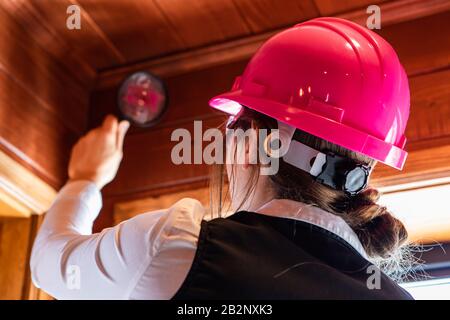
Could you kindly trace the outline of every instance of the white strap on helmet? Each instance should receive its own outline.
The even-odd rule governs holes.
[[[273,131],[266,139],[264,148],[272,153],[266,153],[272,157],[282,157],[285,162],[310,174],[317,181],[334,189],[343,191],[352,197],[366,188],[372,168],[368,165],[333,153],[323,153],[300,142],[292,139],[295,132],[295,128],[284,123],[278,121],[279,131]],[[281,143],[278,150],[271,150],[271,143],[277,139],[279,139]]]
[[[294,166],[315,176],[319,175],[322,170],[323,165],[326,161],[326,155],[323,153],[297,141],[292,139],[296,128],[278,120],[278,132],[273,132],[267,136],[264,144],[264,148],[267,154],[272,157],[282,157],[284,161]],[[279,139],[281,144],[279,150],[272,150],[271,143],[277,139]],[[313,163],[310,162],[314,159]]]

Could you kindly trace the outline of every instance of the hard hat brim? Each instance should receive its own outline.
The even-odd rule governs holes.
[[[211,107],[231,115],[236,115],[240,110],[244,106],[302,130],[308,133],[355,152],[359,153],[397,169],[402,170],[407,157],[406,151],[392,144],[386,142],[378,138],[334,120],[311,112],[270,100],[244,95],[241,90],[237,90],[221,94],[210,99],[209,104]]]

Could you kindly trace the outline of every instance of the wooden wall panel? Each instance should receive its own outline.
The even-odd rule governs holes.
[[[29,262],[31,257],[32,247],[34,243],[34,240],[43,221],[44,215],[34,215],[29,218],[31,226],[30,225],[29,242],[27,256],[27,267],[25,271],[25,275],[23,287],[22,299],[31,300],[53,300],[54,298],[42,290],[38,288],[33,284],[31,276],[31,272]]]
[[[170,142],[170,133],[176,128],[191,128],[195,119],[207,119],[206,125],[220,124],[223,118],[217,116],[207,107],[207,100],[221,90],[214,85],[221,86],[225,81],[231,83],[235,73],[224,67],[217,67],[206,71],[201,71],[171,79],[174,101],[171,101],[170,110],[160,125],[152,129],[134,131],[125,139],[125,156],[117,179],[105,189],[105,196],[117,196],[121,194],[131,194],[151,189],[160,188],[207,178],[208,170],[203,166],[174,166],[170,159],[170,152],[175,143]],[[447,79],[450,75],[448,70],[417,76],[410,79],[412,94],[410,123],[406,134],[410,142],[428,139],[450,136],[450,128],[448,122],[450,111],[449,98],[450,90]],[[398,177],[397,172],[386,169],[380,171],[380,175],[393,176]],[[424,167],[412,165],[410,170],[418,174],[423,173]],[[408,159],[414,163],[421,163],[422,157],[412,156],[414,160]],[[98,106],[105,105],[101,103],[103,92],[95,100]],[[241,67],[237,62],[231,69],[236,72]],[[207,81],[214,76],[221,81],[215,82]],[[106,104],[110,108],[113,101],[109,100]]]
[[[162,121],[154,128],[170,127],[180,123],[188,122],[197,119],[201,119],[211,117],[211,110],[208,105],[209,98],[221,93],[231,88],[234,78],[243,72],[247,61],[239,61],[237,62],[218,66],[164,79],[169,91],[169,105],[167,113],[163,116]],[[91,97],[90,127],[98,126],[107,113],[117,113],[117,97],[118,85],[116,87],[94,92]],[[132,127],[131,132],[149,132],[154,129],[138,130]]]
[[[152,211],[160,210],[164,208],[168,208],[181,199],[189,197],[200,201],[205,208],[208,208],[209,204],[209,189],[205,187],[203,188],[194,188],[189,190],[176,192],[164,195],[160,195],[152,196],[141,199],[124,202],[119,202],[114,205],[114,225],[140,214]]]
[[[15,300],[23,299],[44,300],[54,299],[38,288],[32,284],[29,263],[32,246],[39,226],[42,221],[42,216],[32,216],[28,218],[0,218],[0,300],[8,299]]]
[[[409,76],[420,74],[443,68],[450,66],[450,42],[442,31],[450,29],[450,9],[441,13],[404,22],[382,28],[379,32],[395,49]]]
[[[373,185],[377,187],[385,187],[398,186],[399,189],[403,189],[403,185],[421,185],[420,181],[433,180],[439,180],[443,179],[446,182],[450,181],[450,136],[438,138],[419,140],[407,144],[408,158],[402,171],[397,170],[388,166],[379,164],[375,169],[371,180]]]
[[[0,147],[9,154],[17,157],[27,166],[31,167],[33,171],[52,185],[56,187],[60,185],[65,178],[66,174],[66,166],[71,145],[75,142],[77,135],[66,127],[64,125],[57,116],[42,105],[36,98],[25,91],[14,81],[0,71],[0,122],[9,124],[0,126]]]
[[[427,74],[410,79],[411,103],[411,113],[407,127],[406,135],[410,142],[418,140],[435,138],[443,136],[450,136],[450,65],[449,68],[442,71]]]
[[[7,299],[22,299],[23,295],[25,281],[28,261],[27,260],[31,222],[30,218],[0,218],[0,264],[1,268],[0,277],[0,300]]]
[[[175,128],[171,127],[152,131],[152,133],[134,134],[128,136],[125,141],[124,150],[125,156],[115,180],[105,188],[104,194],[108,196],[127,195],[132,195],[141,192],[163,188],[170,186],[186,184],[200,180],[205,180],[208,176],[208,167],[203,164],[186,164],[174,165],[171,159],[171,149],[178,143],[170,141],[171,134]],[[203,128],[214,128],[224,121],[224,117],[220,116],[203,121]],[[190,131],[193,138],[193,121],[181,124],[176,128],[184,128]]]
[[[88,92],[73,75],[49,54],[43,47],[45,43],[39,43],[39,38],[30,33],[8,12],[0,5],[0,121],[4,124],[0,128],[0,148],[56,188],[62,185],[66,178],[66,165],[71,146],[78,136],[85,131],[87,123],[88,99]]]
[[[193,68],[187,73],[182,63],[191,57],[179,55],[179,61],[174,60],[180,71],[178,76],[175,69],[167,73],[171,76],[164,78],[168,85],[170,96],[170,108],[160,124],[150,129],[132,129],[125,142],[125,154],[122,166],[116,180],[106,187],[103,193],[108,206],[103,212],[98,224],[104,226],[111,222],[111,217],[107,217],[116,202],[124,202],[142,197],[155,196],[166,193],[179,192],[182,188],[192,189],[207,181],[209,171],[206,165],[196,165],[174,166],[170,159],[170,152],[175,143],[170,142],[170,132],[176,128],[191,128],[193,120],[202,119],[210,125],[218,124],[223,120],[208,108],[207,101],[216,94],[228,90],[235,76],[241,74],[249,57],[241,57],[238,61],[232,60],[228,63],[219,59],[217,65],[208,64],[208,68]],[[450,21],[448,11],[438,11],[430,16],[426,14],[397,23],[393,20],[379,32],[393,44],[410,77],[411,91],[411,119],[407,129],[409,157],[404,171],[399,171],[380,164],[373,174],[373,183],[377,186],[390,186],[415,182],[425,179],[440,179],[450,176],[447,160],[449,153],[447,139],[450,135],[448,120],[450,115],[449,92],[450,45],[441,31]],[[125,74],[133,71],[133,66],[122,69],[116,75],[113,70],[100,74],[100,79],[107,83],[109,74],[113,80],[114,87],[103,86],[102,89],[93,93],[91,103],[91,126],[98,125],[106,113],[116,111],[115,104],[118,74]],[[256,10],[254,18],[257,22],[258,12],[265,7],[264,1],[247,11]],[[201,59],[201,55],[193,54],[192,59]],[[235,3],[245,8],[246,1]],[[210,50],[215,55],[220,55],[221,51]],[[158,70],[157,59],[152,66]],[[158,59],[162,64],[169,63],[163,59]]]
[[[170,185],[187,183],[201,179],[206,179],[208,175],[208,167],[200,165],[176,166],[172,164],[170,157],[171,148],[177,143],[170,141],[170,134],[176,128],[187,128],[192,131],[193,120],[204,120],[204,127],[214,127],[222,123],[225,118],[221,113],[213,112],[208,105],[209,98],[226,90],[230,87],[235,76],[241,73],[246,62],[237,62],[232,64],[220,66],[187,74],[177,77],[173,77],[166,80],[169,90],[169,110],[160,123],[156,127],[149,129],[140,129],[132,128],[125,141],[124,159],[116,180],[106,187],[104,192],[105,196],[116,196],[122,194],[132,194],[138,192],[165,187]],[[108,112],[116,113],[116,90],[107,90],[94,93],[91,101],[92,107],[91,122],[93,126],[97,126]]]

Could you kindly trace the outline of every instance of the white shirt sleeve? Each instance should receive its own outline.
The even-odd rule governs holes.
[[[45,218],[34,243],[30,263],[33,283],[58,299],[170,299],[179,289],[187,275],[194,259],[202,220],[206,211],[197,200],[187,198],[179,201],[169,209],[141,214],[114,227],[105,229],[101,233],[92,234],[92,226],[102,206],[101,195],[95,184],[85,181],[75,181],[67,184],[60,192]]]

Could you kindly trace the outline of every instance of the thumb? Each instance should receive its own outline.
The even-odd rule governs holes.
[[[123,144],[125,136],[130,126],[130,125],[129,121],[125,120],[124,120],[119,123],[117,133],[117,146],[118,150],[122,151],[123,147]]]

